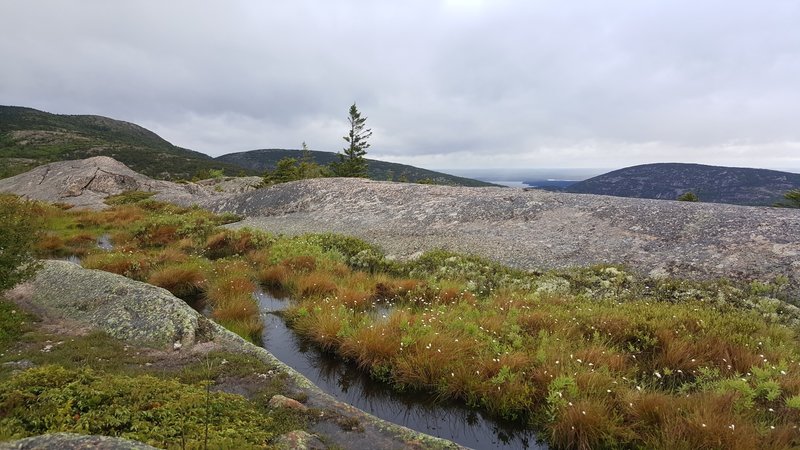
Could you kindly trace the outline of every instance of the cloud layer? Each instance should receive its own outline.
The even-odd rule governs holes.
[[[28,1],[0,3],[0,24],[6,37],[0,43],[0,103],[29,106],[57,113],[99,114],[143,124],[175,144],[214,155],[257,148],[297,148],[305,140],[314,149],[337,151],[343,146],[348,106],[355,100],[374,131],[370,156],[436,168],[505,167],[617,167],[647,162],[674,161],[777,168],[800,168],[800,3],[793,0],[737,1],[575,1],[571,2],[450,0],[446,1],[325,1],[111,2],[99,0]]]

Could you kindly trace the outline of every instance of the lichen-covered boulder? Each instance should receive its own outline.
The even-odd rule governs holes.
[[[44,261],[42,268],[30,284],[32,291],[29,300],[38,308],[43,308],[49,314],[82,322],[104,331],[118,339],[156,348],[177,348],[208,340],[212,337],[213,329],[208,320],[189,307],[185,302],[175,297],[167,290],[129,279],[119,275],[97,270],[88,270],[68,261]]]
[[[0,450],[113,450],[156,450],[156,448],[142,443],[126,439],[101,436],[89,436],[70,433],[55,433],[45,435],[37,436],[9,442],[0,443]]]
[[[282,450],[322,450],[328,448],[318,437],[303,430],[297,430],[283,435],[277,438],[274,444],[275,447]]]

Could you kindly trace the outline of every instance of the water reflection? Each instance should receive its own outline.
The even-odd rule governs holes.
[[[355,406],[385,420],[396,423],[421,432],[451,440],[465,446],[477,449],[546,449],[545,445],[538,443],[533,433],[513,424],[493,420],[478,412],[453,403],[437,402],[434,396],[417,392],[397,392],[385,383],[377,382],[351,364],[345,363],[329,354],[320,351],[315,347],[297,337],[274,312],[279,312],[288,306],[288,300],[273,297],[267,293],[259,291],[254,294],[264,313],[265,330],[263,336],[263,346],[279,359],[304,375],[323,390],[339,400]],[[380,311],[383,315],[391,311]]]

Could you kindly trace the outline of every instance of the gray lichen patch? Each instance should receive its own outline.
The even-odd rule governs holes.
[[[95,270],[89,270],[65,261],[45,261],[42,269],[32,281],[32,300],[36,305],[59,317],[80,321],[102,330],[118,339],[152,347],[172,347],[176,341],[186,345],[194,344],[198,339],[198,327],[204,319],[182,301],[164,289],[131,280],[122,276]]]

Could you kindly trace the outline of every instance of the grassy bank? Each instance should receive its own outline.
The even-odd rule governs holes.
[[[274,370],[252,357],[218,351],[192,356],[163,355],[125,344],[101,332],[86,333],[52,332],[49,326],[4,298],[0,298],[0,423],[0,440],[9,440],[56,432],[108,435],[142,441],[161,448],[266,448],[273,438],[287,432],[304,428],[313,420],[310,415],[289,410],[268,408],[267,403],[273,394],[292,395],[281,376],[259,378],[257,374],[267,374]],[[219,391],[214,385],[234,383],[250,387],[248,398]]]
[[[103,212],[75,212],[42,205],[50,232],[39,244],[43,256],[82,255],[84,266],[107,270],[164,287],[199,308],[207,307],[213,319],[257,343],[262,327],[252,293],[258,285],[290,294],[296,303],[285,315],[294,330],[320,347],[354,362],[373,376],[403,390],[423,390],[448,399],[457,399],[498,416],[521,421],[539,430],[556,448],[790,448],[800,445],[800,341],[797,334],[800,318],[797,308],[773,298],[782,292],[784,279],[741,285],[723,280],[706,283],[638,278],[618,267],[592,267],[559,272],[535,273],[511,269],[477,258],[434,251],[406,264],[386,260],[378,249],[357,240],[334,235],[283,237],[247,230],[220,230],[217,226],[234,218],[218,217],[199,209],[169,206],[130,194],[111,200],[116,206]],[[98,249],[94,240],[107,233],[115,246],[110,252]]]

